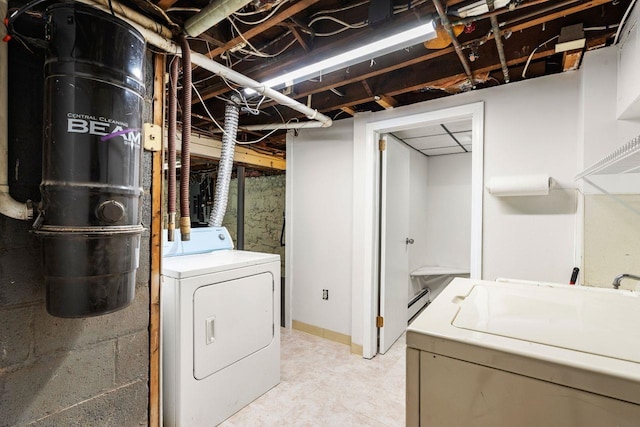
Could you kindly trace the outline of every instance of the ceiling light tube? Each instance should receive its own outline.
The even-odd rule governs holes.
[[[265,87],[270,87],[274,88],[284,84],[289,85],[321,73],[325,74],[377,56],[381,56],[425,41],[434,38],[436,35],[432,20],[416,27],[392,35],[350,50],[340,54],[332,56],[288,73],[283,74],[268,80],[262,83]],[[248,88],[247,92],[250,93],[254,92]]]

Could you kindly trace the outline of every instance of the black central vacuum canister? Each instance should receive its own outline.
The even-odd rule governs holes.
[[[42,238],[48,313],[60,317],[84,317],[104,314],[124,308],[133,301],[135,288],[135,275],[139,262],[140,235],[143,230],[140,217],[141,179],[141,145],[144,86],[143,79],[145,41],[140,33],[124,22],[96,9],[77,3],[63,3],[48,7],[47,35],[49,48],[45,63],[45,93],[42,201],[40,216],[34,225],[35,232]]]

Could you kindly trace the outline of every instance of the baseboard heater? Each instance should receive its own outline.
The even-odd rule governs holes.
[[[431,292],[429,288],[424,288],[409,301],[408,306],[408,321],[409,321],[418,314],[423,307],[427,305],[430,301],[430,294]]]

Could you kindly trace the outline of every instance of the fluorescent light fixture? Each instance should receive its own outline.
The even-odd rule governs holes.
[[[429,22],[364,45],[347,51],[293,71],[288,73],[282,74],[261,84],[267,87],[277,87],[284,84],[291,85],[295,82],[323,73],[328,73],[340,69],[376,56],[380,56],[434,38],[436,35],[432,20]],[[248,88],[244,91],[250,94],[255,93],[253,89]]]
[[[486,0],[482,0],[471,4],[457,9],[457,15],[463,18],[480,15],[489,12],[489,8],[487,4]],[[494,3],[494,8],[498,9],[503,7],[510,3],[511,0],[496,0]]]

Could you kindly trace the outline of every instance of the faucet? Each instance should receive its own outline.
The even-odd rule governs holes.
[[[640,281],[640,276],[635,275],[631,274],[621,274],[617,276],[616,276],[612,284],[612,285],[614,289],[618,289],[622,280],[626,278],[628,278]]]

